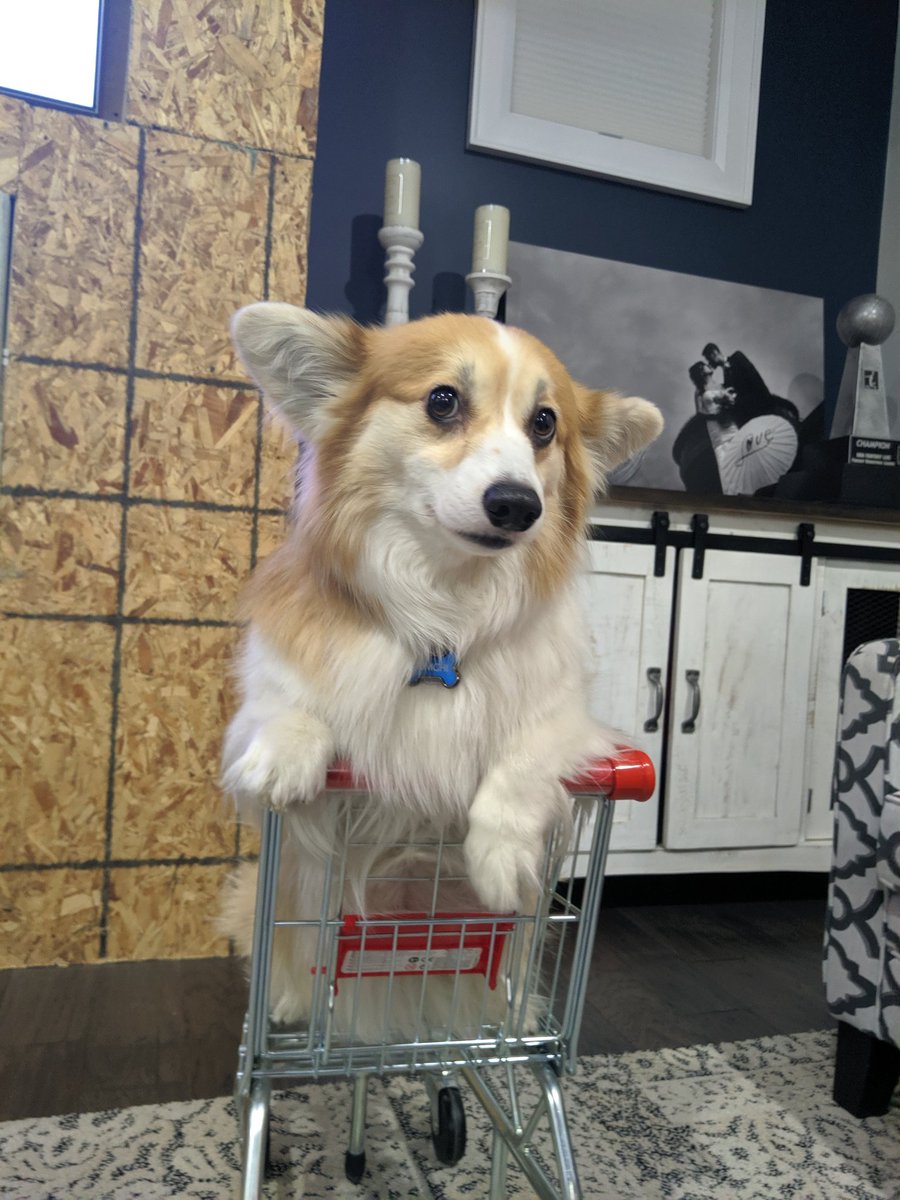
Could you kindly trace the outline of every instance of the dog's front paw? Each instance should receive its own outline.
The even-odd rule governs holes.
[[[488,910],[503,913],[514,911],[520,907],[520,894],[519,877],[522,864],[522,847],[513,840],[499,838],[494,830],[482,825],[471,824],[463,846],[466,867],[472,886]]]
[[[332,740],[326,728],[317,721],[301,722],[273,722],[261,726],[253,736],[243,753],[224,771],[222,782],[225,790],[240,796],[249,796],[281,812],[293,803],[307,803],[316,799],[324,789],[327,769],[333,753]]]

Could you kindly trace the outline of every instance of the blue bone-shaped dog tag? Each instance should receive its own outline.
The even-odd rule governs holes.
[[[452,652],[448,651],[438,654],[432,654],[427,665],[415,671],[410,681],[410,685],[416,685],[422,682],[438,682],[447,688],[453,688],[459,683],[460,677],[458,670],[456,655]]]

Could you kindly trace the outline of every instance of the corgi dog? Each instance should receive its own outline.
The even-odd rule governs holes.
[[[239,356],[272,410],[291,429],[301,447],[295,506],[286,541],[257,568],[244,597],[247,633],[239,666],[241,702],[225,738],[222,784],[244,810],[267,805],[290,814],[280,876],[279,910],[321,911],[322,851],[330,835],[326,771],[335,758],[347,759],[370,786],[367,819],[383,844],[398,847],[422,825],[461,829],[460,871],[467,877],[450,907],[513,912],[537,887],[548,829],[569,817],[571,801],[560,783],[592,758],[614,752],[613,737],[587,713],[588,643],[577,597],[589,504],[610,469],[631,457],[662,430],[660,411],[643,399],[590,389],[574,381],[554,354],[533,336],[485,317],[445,314],[389,328],[373,328],[268,301],[244,308],[233,317],[232,334]],[[279,950],[277,937],[272,992],[276,1019],[301,1017],[310,989],[301,946]],[[251,941],[254,869],[248,867],[234,882],[226,906],[225,926],[246,952]],[[388,902],[414,912],[420,899],[398,887]],[[369,910],[387,911],[379,897]]]

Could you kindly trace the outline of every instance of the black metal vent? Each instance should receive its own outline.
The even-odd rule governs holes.
[[[845,664],[849,656],[859,645],[875,639],[900,636],[900,591],[865,589],[848,589],[846,609],[842,660]]]

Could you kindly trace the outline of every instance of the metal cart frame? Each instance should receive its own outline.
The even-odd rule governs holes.
[[[458,844],[440,835],[423,843],[434,868],[430,908],[425,913],[347,914],[342,911],[347,846],[359,846],[357,818],[364,790],[345,766],[329,772],[329,803],[342,805],[334,851],[326,865],[321,912],[286,920],[275,917],[284,816],[269,809],[263,815],[248,1005],[236,1079],[236,1096],[243,1141],[242,1200],[258,1200],[267,1158],[269,1113],[273,1081],[349,1078],[352,1083],[350,1134],[345,1163],[348,1178],[359,1183],[365,1170],[365,1119],[369,1077],[398,1073],[422,1076],[431,1100],[433,1141],[441,1162],[456,1163],[465,1148],[465,1124],[457,1077],[462,1075],[493,1124],[490,1198],[502,1200],[510,1154],[543,1200],[578,1200],[582,1196],[566,1119],[561,1079],[576,1068],[579,1033],[616,799],[649,799],[655,784],[652,763],[641,751],[625,750],[616,759],[598,760],[583,776],[565,784],[575,799],[575,819],[568,838],[558,832],[548,838],[540,889],[528,911],[511,914],[441,911],[439,885],[459,870]],[[302,927],[316,945],[309,1016],[296,1028],[278,1028],[269,1014],[272,959],[276,936],[288,936]],[[360,1031],[359,996],[369,977],[380,977],[385,1024],[376,1037]],[[410,983],[420,994],[415,1025],[392,1040],[391,999]],[[473,986],[462,979],[482,975],[479,1014],[468,1027],[458,1028],[458,996]],[[425,1012],[437,977],[451,1011],[437,1022]],[[544,1117],[549,1125],[555,1167],[536,1148],[535,1139]],[[524,1096],[517,1077],[524,1066],[537,1086],[537,1101]],[[583,892],[576,906],[570,880],[583,877]],[[343,983],[354,997],[344,996],[342,1019],[338,997]]]

